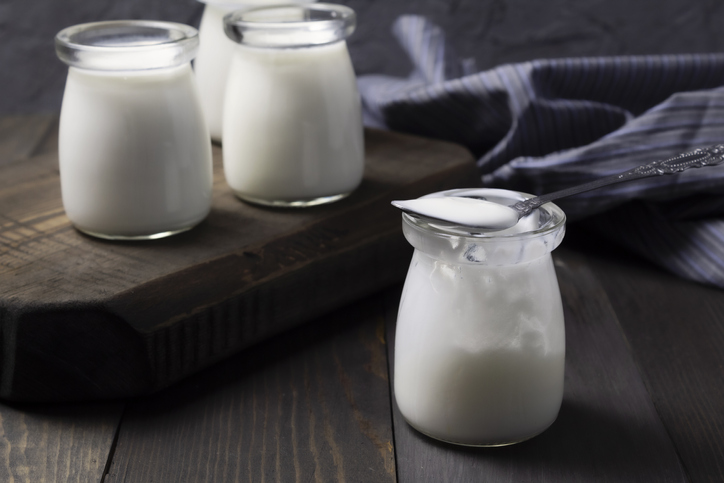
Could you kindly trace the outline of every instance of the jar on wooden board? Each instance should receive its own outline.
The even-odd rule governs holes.
[[[555,204],[548,203],[510,229],[498,232],[480,233],[465,227],[429,223],[408,214],[402,214],[404,236],[415,249],[401,298],[396,330],[394,365],[394,393],[402,415],[417,430],[434,438],[458,444],[476,446],[499,446],[524,441],[542,432],[555,421],[562,401],[564,376],[565,334],[561,297],[551,255],[565,234],[565,215]],[[479,189],[446,191],[427,196],[481,196],[490,201],[511,205],[526,198],[525,194],[504,190]]]
[[[202,105],[205,114],[211,137],[214,141],[221,142],[222,136],[223,103],[228,72],[235,43],[226,37],[224,31],[223,16],[236,10],[249,9],[266,5],[296,3],[311,3],[315,0],[296,0],[292,1],[272,0],[198,0],[205,5],[199,28],[200,47],[194,63],[194,69],[196,73]]]
[[[63,203],[67,215],[76,228],[85,233],[102,238],[135,240],[160,238],[188,230],[203,220],[210,211],[212,187],[211,147],[194,76],[190,63],[198,49],[198,34],[195,28],[177,23],[133,20],[100,22],[73,26],[59,32],[55,39],[57,55],[69,68],[60,117],[59,144],[60,173]]]
[[[315,3],[306,5],[290,5],[233,12],[224,18],[226,35],[237,43],[230,68],[225,97],[223,132],[224,172],[228,183],[240,199],[259,204],[286,207],[306,207],[336,201],[348,195],[361,183],[364,169],[364,144],[360,100],[354,72],[345,40],[355,29],[355,13],[349,8],[339,5]]]

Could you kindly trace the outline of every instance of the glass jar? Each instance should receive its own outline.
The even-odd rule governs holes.
[[[403,233],[415,249],[401,298],[396,331],[394,366],[394,392],[400,411],[409,424],[426,435],[452,443],[475,446],[501,446],[526,440],[545,430],[556,418],[562,401],[564,374],[565,338],[562,302],[550,252],[559,245],[565,233],[565,215],[555,204],[549,202],[508,230],[478,234],[467,228],[432,224],[403,213]],[[509,206],[529,196],[506,190],[479,189],[446,191],[427,196],[480,196]]]
[[[235,12],[224,17],[226,35],[237,43],[230,69],[225,97],[223,129],[223,151],[226,180],[238,197],[249,202],[271,206],[303,207],[336,201],[350,194],[361,182],[364,169],[364,146],[360,101],[354,73],[345,40],[355,29],[355,13],[342,5],[316,3],[307,5],[290,5]]]
[[[222,127],[224,95],[229,68],[235,43],[228,39],[224,32],[223,16],[236,10],[249,9],[265,5],[296,3],[310,3],[315,0],[236,0],[198,0],[205,5],[199,28],[200,47],[194,63],[194,67],[198,83],[202,106],[205,114],[211,137],[214,141],[221,142],[222,138]]]
[[[160,238],[188,230],[204,219],[210,211],[212,186],[212,168],[211,147],[190,63],[198,48],[197,29],[176,23],[134,20],[101,22],[78,25],[62,30],[56,37],[56,53],[69,68],[60,117],[59,146],[60,173],[63,203],[68,217],[78,230],[94,236],[110,239],[147,239]]]

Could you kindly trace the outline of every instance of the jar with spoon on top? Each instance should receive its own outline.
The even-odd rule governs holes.
[[[445,224],[403,213],[403,234],[415,249],[402,294],[397,321],[394,360],[394,394],[401,413],[409,424],[430,437],[457,444],[475,446],[502,446],[526,440],[542,432],[555,421],[562,401],[565,351],[565,333],[562,304],[551,253],[561,242],[565,232],[565,214],[555,204],[547,203],[509,229],[487,232],[453,224]],[[433,194],[428,197],[475,196],[508,206],[527,198],[526,194],[505,190],[479,189],[475,190],[453,190]]]

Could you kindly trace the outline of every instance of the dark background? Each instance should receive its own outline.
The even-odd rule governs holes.
[[[344,0],[339,2],[351,7],[358,13],[358,29],[348,42],[357,74],[380,73],[404,75],[409,71],[409,63],[390,33],[392,22],[401,14],[414,13],[428,16],[448,32],[450,45],[461,58],[474,59],[478,70],[483,70],[500,64],[538,58],[595,55],[647,54],[724,51],[724,0]],[[158,19],[175,21],[198,26],[203,6],[195,0],[0,0],[0,115],[59,111],[66,68],[54,55],[53,37],[60,29],[77,23],[111,19]]]

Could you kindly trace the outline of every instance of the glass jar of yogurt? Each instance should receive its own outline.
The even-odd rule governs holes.
[[[212,186],[211,145],[190,63],[198,48],[198,34],[195,28],[176,23],[134,20],[101,22],[78,25],[62,30],[56,37],[56,53],[69,68],[60,117],[59,154],[62,197],[66,213],[77,229],[90,235],[110,239],[148,239],[159,238],[188,230],[204,219],[210,211]]]
[[[467,228],[428,223],[407,214],[402,214],[404,235],[415,249],[402,294],[396,330],[394,365],[394,392],[400,411],[409,424],[426,435],[452,443],[475,446],[501,446],[523,441],[543,432],[556,418],[562,401],[564,376],[565,336],[562,303],[551,254],[561,241],[565,231],[565,215],[555,204],[547,203],[513,227],[499,232],[477,233]],[[511,205],[527,196],[521,193],[504,190],[447,190],[427,197],[462,196],[481,196],[490,201]]]
[[[342,5],[315,3],[307,5],[288,5],[233,12],[224,18],[226,35],[237,43],[230,68],[225,97],[223,128],[223,155],[226,180],[238,197],[249,202],[271,206],[303,207],[336,201],[350,194],[361,182],[364,169],[364,145],[360,101],[354,73],[345,40],[355,29],[355,13]]]
[[[223,16],[234,11],[253,8],[266,5],[296,3],[311,3],[315,0],[198,0],[205,5],[199,28],[200,47],[194,63],[194,67],[198,83],[202,106],[205,114],[211,137],[215,141],[221,142],[222,136],[223,102],[229,67],[234,49],[235,43],[226,37],[224,30]]]

